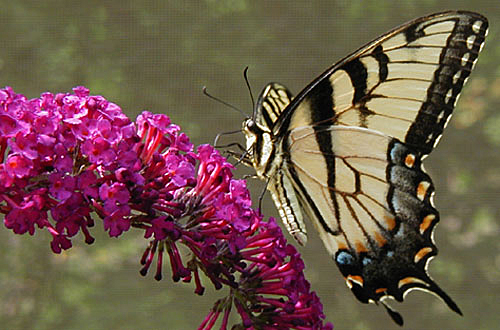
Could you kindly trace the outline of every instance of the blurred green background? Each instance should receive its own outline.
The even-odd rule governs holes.
[[[217,132],[239,129],[243,118],[238,113],[210,100],[201,93],[202,86],[207,86],[209,92],[251,113],[251,101],[241,73],[247,65],[254,95],[269,81],[279,81],[296,93],[331,64],[368,41],[397,25],[419,16],[449,9],[466,9],[482,13],[490,19],[490,33],[476,67],[458,103],[455,114],[438,148],[426,161],[426,167],[436,186],[435,203],[442,215],[435,237],[441,254],[429,265],[432,276],[461,307],[464,317],[457,316],[435,297],[417,291],[408,295],[404,304],[392,303],[404,316],[407,329],[495,329],[500,325],[500,244],[497,238],[500,231],[500,64],[500,7],[497,0],[452,1],[436,0],[414,1],[268,1],[236,0],[162,1],[1,1],[0,6],[0,86],[11,85],[16,92],[35,97],[47,90],[54,92],[69,91],[76,85],[83,85],[117,103],[132,119],[144,109],[169,115],[197,144],[212,142]],[[93,246],[86,246],[80,236],[74,239],[75,247],[59,256],[51,253],[48,234],[43,232],[32,237],[20,237],[4,228],[0,229],[0,329],[195,329],[221,292],[214,292],[207,282],[208,292],[203,298],[193,295],[193,285],[172,282],[169,275],[161,282],[154,281],[151,274],[143,279],[139,274],[139,258],[146,244],[139,232],[130,231],[118,239],[109,239],[98,225],[93,232],[97,239]],[[381,306],[359,304],[346,287],[336,267],[311,228],[309,245],[301,249],[307,266],[307,277],[322,300],[327,318],[339,329],[397,329]],[[263,208],[267,215],[278,215],[267,194]],[[263,188],[263,183],[251,181],[250,187],[255,200]],[[241,175],[250,171],[240,170]]]

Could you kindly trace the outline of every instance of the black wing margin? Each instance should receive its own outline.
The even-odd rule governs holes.
[[[452,33],[448,39],[446,48],[444,48],[440,56],[440,65],[434,74],[434,78],[427,92],[427,98],[421,107],[414,123],[410,126],[405,139],[406,143],[418,149],[424,154],[429,154],[438,142],[445,127],[448,122],[463,87],[471,72],[484,43],[488,27],[488,22],[486,18],[478,14],[472,13],[463,13],[458,20]],[[419,34],[416,30],[413,34]]]

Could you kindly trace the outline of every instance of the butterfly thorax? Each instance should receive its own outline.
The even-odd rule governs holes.
[[[261,122],[252,119],[248,119],[243,122],[243,131],[246,137],[247,149],[246,164],[251,166],[255,169],[257,177],[262,180],[266,181],[266,187],[270,192],[273,199],[277,207],[281,218],[287,230],[297,241],[300,245],[305,245],[307,241],[307,236],[299,201],[292,183],[289,178],[287,167],[287,154],[282,151],[282,143],[287,139],[274,136],[270,128]]]

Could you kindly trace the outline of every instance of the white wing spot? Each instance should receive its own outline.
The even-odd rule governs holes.
[[[472,68],[470,69],[474,68],[477,61],[477,58],[475,58],[472,63]]]
[[[459,71],[461,70],[457,71],[455,75],[454,75],[452,79],[453,83],[454,86],[458,81],[461,75],[461,71]]]
[[[447,126],[452,116],[448,115],[448,117],[447,117],[445,122],[443,126],[443,129]],[[458,94],[457,99],[459,96]],[[456,99],[455,102],[456,104]]]
[[[453,107],[455,107],[461,94],[458,94],[455,98],[453,105]],[[464,81],[463,85],[465,85],[466,81]]]
[[[445,112],[443,109],[439,114],[437,118],[437,122],[439,123],[441,121],[445,114]]]
[[[470,53],[465,53],[462,57],[461,61],[461,65],[464,66],[468,63],[470,57]]]
[[[479,49],[479,51],[480,53],[484,45],[484,42],[480,44]],[[487,34],[486,32],[485,36],[485,38]]]
[[[473,49],[476,37],[475,35],[472,35],[468,37],[466,41],[467,47],[467,48],[471,50]]]
[[[472,29],[474,33],[478,34],[480,31],[483,24],[483,21],[477,21],[472,25]]]
[[[450,88],[447,93],[445,97],[444,103],[445,102],[447,105],[450,99],[453,95],[453,90]]]
[[[467,82],[469,78],[470,77],[466,77],[463,82],[463,84],[464,86]],[[458,95],[460,95],[459,93]]]

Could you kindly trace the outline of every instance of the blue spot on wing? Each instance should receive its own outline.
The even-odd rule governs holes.
[[[342,252],[339,252],[336,258],[336,262],[341,265],[350,265],[354,263],[354,257],[350,254],[344,251],[340,251]]]

